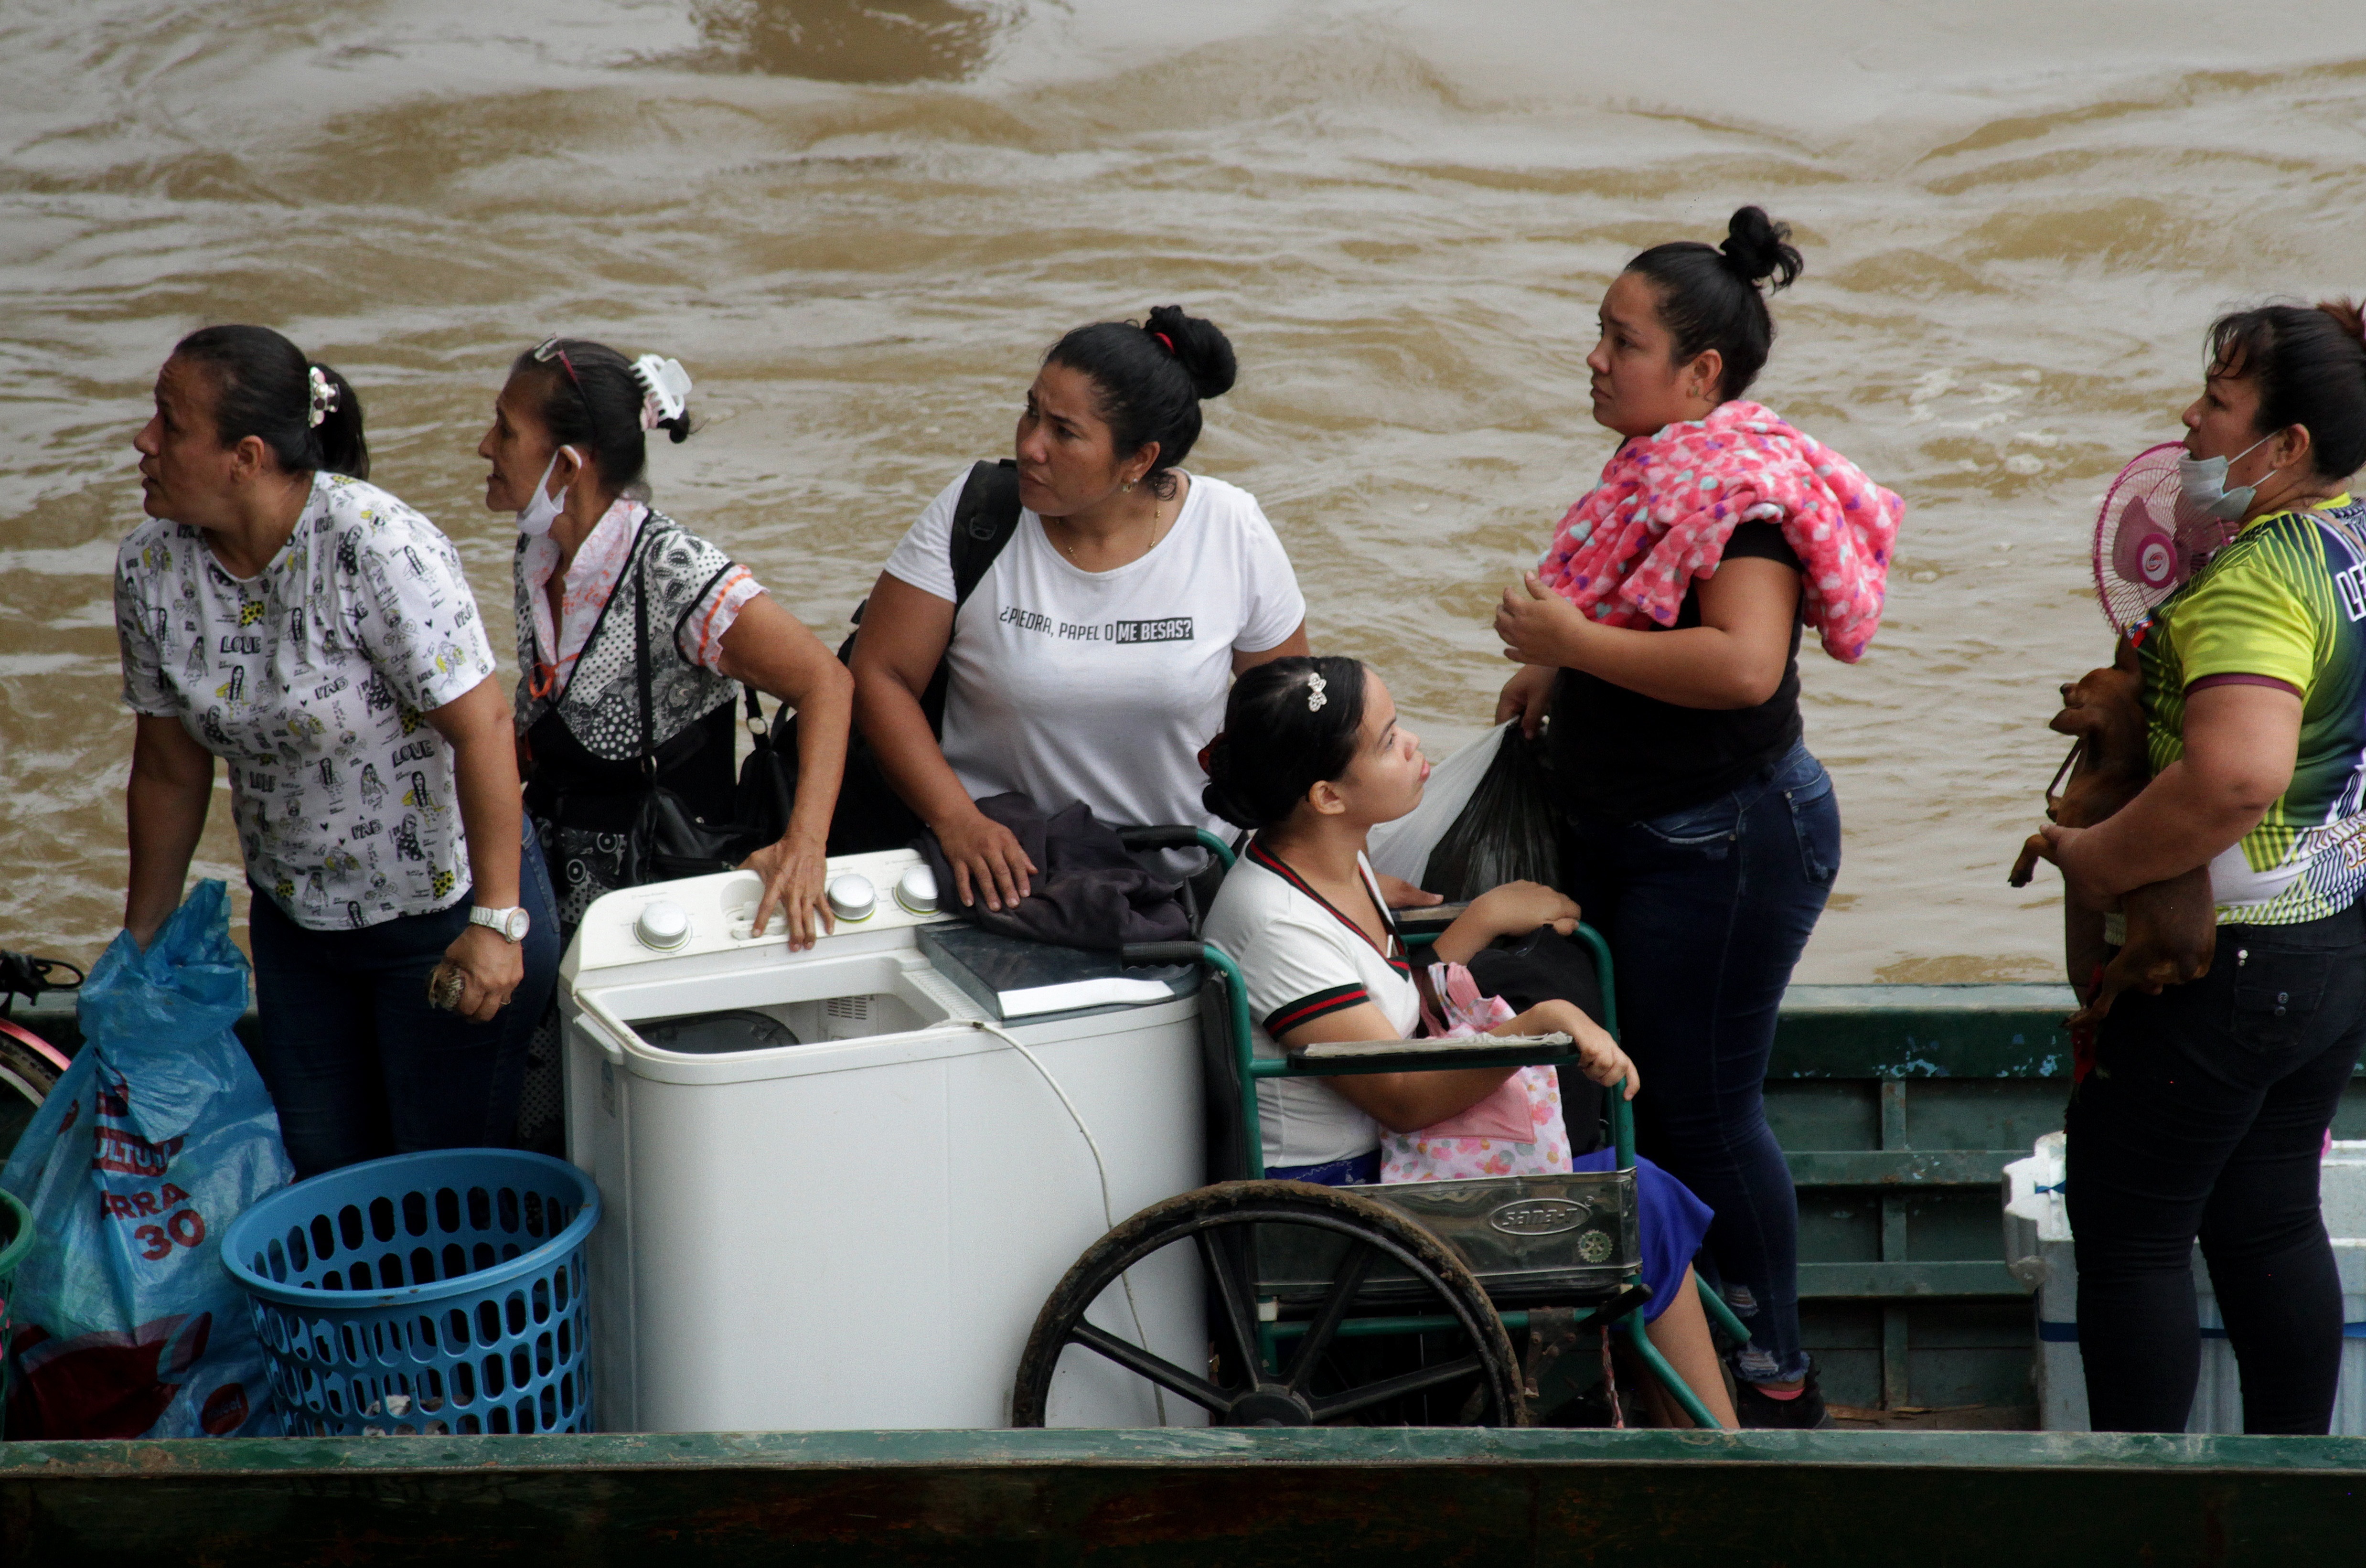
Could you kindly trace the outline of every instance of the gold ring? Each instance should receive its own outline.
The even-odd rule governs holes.
[[[428,998],[433,1006],[445,1010],[456,1010],[468,985],[466,974],[447,961],[440,964],[429,977],[427,986]]]

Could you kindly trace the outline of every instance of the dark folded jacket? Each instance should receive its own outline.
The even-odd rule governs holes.
[[[982,899],[964,908],[954,902],[956,883],[936,834],[926,831],[919,844],[938,881],[944,907],[986,931],[1030,940],[1088,949],[1114,950],[1126,943],[1184,940],[1191,936],[1179,881],[1147,871],[1123,846],[1115,829],[1095,818],[1081,802],[1048,815],[1028,796],[1013,791],[978,800],[980,812],[1010,830],[1037,869],[1026,898],[998,913],[988,910]]]

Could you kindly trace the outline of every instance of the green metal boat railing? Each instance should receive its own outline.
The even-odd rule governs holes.
[[[2034,1426],[2032,1282],[2013,1275],[2003,1258],[2000,1222],[2001,1166],[2027,1155],[2038,1135],[2060,1128],[2070,1087],[2070,1044],[2061,1021],[2076,1005],[2067,987],[2022,983],[1921,986],[1794,986],[1782,1009],[1766,1090],[1768,1115],[1800,1192],[1802,1329],[1829,1400],[1895,1413],[1924,1408],[1953,1423]],[[2354,1079],[2333,1124],[2335,1137],[2366,1137],[2366,1076]]]

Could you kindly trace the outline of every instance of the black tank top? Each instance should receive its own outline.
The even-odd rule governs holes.
[[[1695,807],[1733,788],[1789,750],[1802,738],[1797,658],[1803,624],[1795,619],[1786,667],[1777,689],[1765,702],[1746,709],[1695,709],[1662,702],[1581,671],[1560,671],[1552,695],[1547,748],[1561,805],[1572,815],[1587,820],[1623,824]],[[1748,522],[1736,526],[1721,559],[1764,558],[1798,570],[1801,562],[1773,522]],[[1688,588],[1673,630],[1701,625],[1697,581]]]

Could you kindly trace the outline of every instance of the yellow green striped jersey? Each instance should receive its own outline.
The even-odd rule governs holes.
[[[2366,507],[2345,494],[2315,510],[2272,513],[2250,523],[2158,611],[2139,641],[2151,766],[2156,773],[2181,756],[2186,689],[2194,682],[2216,674],[2250,674],[2284,682],[2304,694],[2296,766],[2290,785],[2254,829],[2210,864],[2220,923],[2290,924],[2323,918],[2348,908],[2366,884]]]

